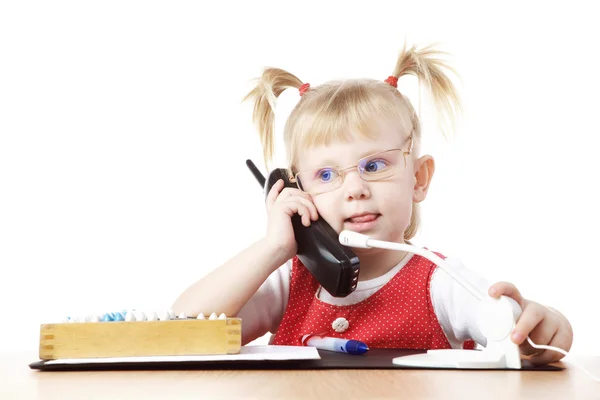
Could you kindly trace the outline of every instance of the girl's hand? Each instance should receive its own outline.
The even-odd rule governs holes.
[[[535,364],[548,364],[559,360],[565,356],[557,351],[536,349],[531,346],[527,340],[527,335],[536,344],[557,347],[567,352],[570,350],[573,340],[573,333],[571,325],[565,317],[558,312],[535,302],[523,298],[519,291],[512,283],[500,282],[491,286],[488,293],[492,297],[497,298],[504,295],[513,299],[520,305],[522,312],[511,335],[513,342],[518,344],[523,355],[531,356],[530,361]]]
[[[266,199],[266,203],[268,216],[267,239],[274,247],[281,249],[286,260],[296,255],[297,247],[291,219],[295,214],[299,214],[303,225],[309,227],[311,222],[318,219],[318,213],[310,195],[296,188],[284,188],[284,181],[280,179],[272,186]]]

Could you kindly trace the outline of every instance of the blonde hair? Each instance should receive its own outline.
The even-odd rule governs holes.
[[[438,112],[438,118],[444,135],[448,137],[449,127],[453,127],[456,115],[460,109],[460,102],[453,83],[443,70],[447,69],[454,72],[443,60],[435,57],[446,53],[434,49],[430,46],[419,50],[415,45],[408,50],[405,46],[399,54],[392,73],[387,80],[365,79],[350,79],[342,81],[330,81],[318,86],[308,88],[290,114],[285,124],[283,138],[290,169],[294,171],[298,161],[299,150],[340,141],[351,141],[357,134],[364,137],[374,137],[385,121],[393,121],[400,126],[399,136],[413,134],[416,149],[419,145],[421,136],[421,124],[410,101],[396,89],[396,81],[404,75],[414,75],[428,89]],[[267,168],[274,154],[274,129],[276,99],[285,90],[311,86],[292,74],[282,69],[269,67],[264,70],[256,85],[243,99],[254,100],[253,121],[257,126],[263,149],[264,161]],[[405,239],[409,240],[416,234],[419,224],[419,205],[414,203],[410,223],[405,233]]]

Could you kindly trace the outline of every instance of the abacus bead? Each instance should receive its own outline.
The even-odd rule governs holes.
[[[159,313],[158,318],[161,322],[162,321],[170,320],[170,316],[168,312],[167,311],[163,311]]]
[[[135,320],[138,321],[146,321],[146,313],[145,315],[143,311],[136,311],[135,314]]]

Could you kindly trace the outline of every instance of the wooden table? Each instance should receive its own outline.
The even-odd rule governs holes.
[[[314,370],[237,371],[233,370],[151,371],[118,371],[44,372],[30,369],[28,365],[38,359],[35,353],[0,353],[0,400],[29,399],[198,399],[233,398],[288,399],[304,398],[309,399],[411,399],[560,399],[576,400],[600,399],[600,382],[593,381],[590,376],[570,363],[568,357],[564,362],[556,364],[568,368],[563,371],[468,371],[442,370]],[[576,358],[595,375],[600,375],[600,358]]]

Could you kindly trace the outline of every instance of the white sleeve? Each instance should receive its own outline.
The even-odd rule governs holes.
[[[291,259],[272,273],[245,305],[241,309],[237,316],[242,319],[242,346],[262,336],[268,332],[275,333],[281,321],[283,314],[288,302],[290,281],[291,263]]]
[[[486,339],[479,330],[476,318],[479,301],[443,270],[438,267],[433,274],[431,281],[431,298],[436,316],[449,341],[453,348],[462,348],[462,343],[466,340],[473,340],[482,346],[486,346]],[[486,294],[490,286],[488,281],[473,271],[466,268],[460,260],[455,258],[448,258],[444,260],[466,279]]]

